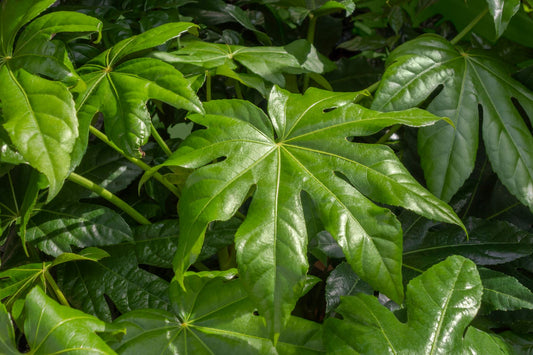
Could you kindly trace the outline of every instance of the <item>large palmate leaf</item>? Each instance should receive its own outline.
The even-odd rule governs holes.
[[[171,286],[172,312],[148,309],[130,312],[118,318],[114,323],[117,327],[126,329],[126,334],[121,341],[112,345],[119,354],[153,353],[162,354],[275,354],[276,350],[267,335],[263,318],[254,314],[254,308],[242,286],[239,279],[230,280],[234,273],[230,270],[226,272],[205,272],[187,275],[184,280],[186,292],[175,281]],[[322,348],[320,325],[293,316],[290,321],[291,329],[284,333],[276,346],[281,354],[315,354],[321,352]]]
[[[506,68],[499,62],[483,53],[477,52],[463,52],[438,35],[423,35],[397,48],[390,56],[387,68],[373,104],[373,109],[388,110],[403,109],[419,105],[442,85],[442,91],[432,100],[427,109],[436,115],[448,117],[454,122],[455,128],[441,123],[420,130],[418,148],[429,190],[446,201],[450,200],[473,170],[478,144],[479,116],[483,116],[482,131],[485,148],[492,166],[504,185],[523,203],[533,211],[533,150],[533,138],[521,113],[522,109],[533,121],[533,93],[511,78]]]
[[[1,122],[13,145],[27,162],[46,176],[50,186],[49,199],[56,195],[69,172],[71,157],[78,134],[78,125],[72,96],[64,84],[39,77],[42,75],[71,84],[76,82],[76,76],[62,44],[56,41],[50,41],[51,35],[62,32],[98,32],[101,26],[101,21],[82,14],[61,12],[48,14],[28,24],[33,19],[52,4],[54,0],[27,1],[4,0],[0,9],[0,48],[0,100],[2,104],[3,117]],[[26,25],[28,26],[17,37],[18,31]]]
[[[437,199],[415,181],[388,147],[351,142],[350,137],[370,135],[389,125],[399,123],[419,126],[434,123],[437,117],[416,108],[405,112],[381,113],[369,110],[353,103],[360,93],[335,93],[311,88],[302,96],[275,87],[271,92],[268,109],[270,118],[261,110],[247,101],[235,100],[212,101],[205,104],[207,115],[190,115],[191,120],[208,128],[193,133],[163,165],[179,165],[190,168],[201,168],[191,174],[179,204],[181,238],[174,262],[178,280],[182,280],[184,271],[198,258],[207,225],[214,220],[227,220],[235,213],[254,186],[255,190],[246,218],[235,236],[236,249],[240,275],[261,313],[267,318],[272,336],[279,333],[302,291],[308,266],[306,257],[307,235],[300,194],[304,189],[316,203],[319,216],[325,227],[340,244],[347,259],[359,276],[398,302],[403,298],[401,279],[401,229],[394,215],[388,210],[372,203],[370,199],[391,205],[402,206],[430,218],[462,225],[450,207]],[[203,167],[210,162],[225,157],[224,161]]]
[[[30,354],[52,354],[69,352],[83,354],[116,354],[95,332],[102,332],[106,330],[106,326],[104,322],[92,316],[72,308],[60,305],[48,297],[39,287],[35,287],[27,296],[24,306],[24,333],[30,348]]]
[[[4,305],[0,303],[0,353],[7,355],[15,354],[19,354],[15,342],[15,335],[11,318]]]
[[[331,348],[340,354],[355,350],[362,354],[398,354],[402,353],[423,354],[450,354],[477,353],[471,349],[485,349],[485,354],[500,354],[505,353],[500,347],[501,343],[494,341],[493,347],[486,341],[494,336],[476,330],[474,335],[468,331],[463,341],[463,334],[476,314],[481,302],[482,288],[480,277],[473,262],[462,257],[454,256],[430,268],[420,276],[412,280],[407,287],[406,303],[408,323],[402,323],[388,309],[381,305],[376,297],[364,294],[344,297],[337,311],[343,315],[343,320],[331,318],[326,321],[326,337]]]
[[[105,131],[112,141],[129,154],[139,156],[139,147],[146,143],[151,132],[150,127],[151,117],[145,105],[148,99],[156,99],[167,103],[175,107],[197,112],[203,112],[201,103],[187,81],[180,72],[170,65],[154,58],[132,58],[141,51],[155,47],[195,27],[191,22],[165,24],[124,40],[118,43],[81,67],[79,71],[88,88],[78,99],[76,104],[80,121],[81,138],[75,150],[81,155],[86,145],[89,125],[96,112],[101,112],[104,117]]]

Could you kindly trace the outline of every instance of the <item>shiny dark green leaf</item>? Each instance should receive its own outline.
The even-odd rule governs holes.
[[[511,311],[524,308],[533,309],[533,294],[529,289],[524,286],[514,277],[495,271],[489,269],[481,268],[479,271],[483,286],[483,302],[481,312],[485,314],[495,310]]]
[[[342,296],[351,296],[360,293],[372,294],[373,290],[370,286],[359,278],[353,271],[349,264],[344,262],[340,264],[331,272],[326,281],[325,297],[326,299],[326,314],[331,314],[339,304]]]
[[[533,138],[521,114],[521,109],[533,121],[533,93],[510,77],[508,69],[501,63],[483,52],[466,52],[452,45],[442,37],[435,35],[423,35],[397,48],[389,57],[388,66],[373,103],[373,109],[390,110],[403,109],[419,105],[442,85],[442,89],[426,108],[434,114],[450,118],[456,127],[440,123],[419,131],[418,148],[429,189],[437,196],[449,201],[473,170],[478,144],[479,119],[478,104],[482,107],[482,131],[485,148],[492,166],[502,182],[521,202],[533,210],[533,152],[530,148],[533,144]]]
[[[13,325],[11,318],[4,305],[0,303],[0,353],[7,355],[20,354],[17,349],[15,341],[15,335]]]
[[[32,218],[27,228],[26,240],[35,245],[44,252],[53,256],[57,256],[65,252],[72,252],[72,246],[83,248],[93,246],[104,246],[132,240],[131,231],[128,225],[119,214],[109,208],[97,205],[85,204],[74,204],[61,207],[55,210],[44,210]]]
[[[194,132],[164,165],[201,168],[191,174],[179,204],[181,238],[174,262],[178,280],[199,255],[207,225],[214,220],[227,220],[237,211],[252,186],[257,186],[245,220],[235,236],[240,275],[260,311],[268,319],[271,336],[280,332],[302,291],[308,265],[306,258],[307,236],[300,194],[304,189],[315,202],[324,226],[342,247],[348,261],[361,278],[396,300],[401,300],[403,295],[401,280],[401,230],[395,217],[389,210],[376,206],[370,199],[407,208],[427,217],[462,225],[449,206],[435,198],[414,180],[388,147],[350,142],[345,138],[372,134],[392,124],[426,125],[435,122],[436,117],[422,110],[387,113],[371,111],[353,103],[360,93],[339,93],[310,89],[302,96],[275,87],[270,94],[269,109],[270,117],[249,102],[237,100],[212,101],[205,104],[207,116],[191,115],[190,120],[209,128]],[[227,157],[223,162],[201,167],[221,157]]]
[[[478,265],[494,265],[506,263],[533,254],[533,235],[506,222],[494,220],[489,221],[475,218],[470,218],[465,221],[469,234],[469,238],[460,228],[445,228],[417,233],[406,233],[404,243],[404,264],[421,269],[425,269],[434,264],[452,255],[461,255],[472,260]]]
[[[520,0],[487,0],[490,15],[493,17],[494,22],[495,26],[496,36],[499,37],[504,33],[512,17],[516,14],[520,7]]]

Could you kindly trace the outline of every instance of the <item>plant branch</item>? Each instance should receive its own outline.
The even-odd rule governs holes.
[[[106,189],[84,177],[72,172],[67,179],[87,189],[92,191],[113,204],[141,224],[151,224],[151,222],[142,215],[128,204],[124,201]]]
[[[460,40],[472,30],[478,23],[488,12],[488,7],[475,18],[458,34],[449,42],[453,45],[457,44]]]
[[[395,133],[403,126],[399,124],[396,124],[389,129],[376,143],[377,144],[383,144]]]
[[[122,155],[128,160],[136,165],[145,171],[148,171],[152,168],[141,160],[134,157],[128,155],[121,149],[112,142],[109,139],[106,135],[94,127],[90,125],[90,132],[98,138],[116,151]],[[152,176],[163,185],[177,197],[180,198],[181,194],[178,188],[167,180],[166,178],[159,173],[157,172],[152,175]]]

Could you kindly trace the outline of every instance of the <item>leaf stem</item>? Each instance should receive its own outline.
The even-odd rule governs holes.
[[[235,81],[235,89],[236,95],[238,99],[242,99],[244,98],[242,93],[242,89],[239,82],[236,79]]]
[[[489,11],[488,7],[475,18],[458,34],[449,42],[453,45],[457,44],[464,36],[468,34]]]
[[[478,179],[474,188],[468,204],[463,214],[461,219],[465,219],[469,211],[479,188],[480,183],[488,161],[486,158],[481,168],[479,175],[479,179]]]
[[[314,43],[315,36],[316,30],[316,25],[318,17],[316,16],[312,13],[310,13],[308,17],[309,19],[308,29],[307,34],[307,40],[312,46]],[[310,77],[308,73],[304,74],[304,80],[302,90],[302,92],[305,92],[309,86],[310,81]]]
[[[367,92],[372,93],[379,87],[380,81],[378,81],[374,83],[365,89],[364,91],[369,91]]]
[[[55,295],[59,302],[64,305],[68,307],[70,307],[69,303],[68,301],[50,273],[49,272],[47,268],[44,272],[44,275],[46,280],[54,292]]]
[[[520,202],[517,202],[501,210],[486,218],[486,220],[490,220],[508,211],[521,204]]]
[[[377,144],[383,144],[395,133],[403,126],[399,124],[396,124],[389,129],[376,143]]]
[[[206,101],[211,101],[212,97],[212,94],[211,89],[212,91],[211,84],[211,76],[208,70],[205,71],[206,79]]]
[[[68,180],[69,180],[85,188],[92,191],[97,194],[101,197],[107,200],[123,211],[135,220],[141,224],[151,224],[151,222],[134,209],[131,206],[108,190],[93,182],[73,172],[69,175]]]
[[[148,171],[152,168],[141,160],[134,157],[129,156],[121,149],[112,142],[109,139],[106,135],[94,127],[90,125],[90,132],[98,138],[116,151],[122,155],[128,160],[136,165],[145,171]],[[180,198],[181,194],[178,188],[167,180],[166,178],[159,173],[157,172],[152,175],[152,176],[163,185],[177,197]]]
[[[155,140],[161,148],[165,153],[168,156],[172,155],[172,152],[168,146],[159,134],[157,130],[154,126],[152,122],[151,125],[151,133]]]

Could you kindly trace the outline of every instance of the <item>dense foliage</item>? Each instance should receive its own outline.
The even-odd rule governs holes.
[[[0,354],[159,354],[399,354],[533,354],[533,174],[533,5],[527,0],[366,0],[320,1],[288,0],[128,0],[0,0]]]

